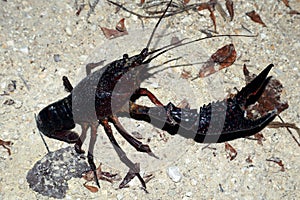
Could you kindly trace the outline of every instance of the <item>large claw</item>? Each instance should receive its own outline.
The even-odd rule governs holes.
[[[274,65],[273,64],[269,64],[265,69],[240,91],[237,94],[234,98],[234,100],[245,107],[246,107],[256,102],[264,91],[271,78],[271,76],[267,78],[268,74]]]
[[[277,115],[277,109],[272,110],[265,115],[257,119],[250,119],[246,117],[245,110],[246,107],[256,102],[260,98],[271,78],[267,76],[273,66],[272,64],[267,67],[254,79],[241,90],[235,97],[220,101],[211,103],[200,108],[199,114],[195,109],[182,109],[175,106],[171,103],[165,105],[167,106],[151,108],[131,103],[130,112],[132,118],[149,122],[155,126],[167,131],[171,134],[179,134],[184,137],[189,138],[193,138],[196,142],[209,143],[223,142],[252,135],[260,131],[268,125]]]

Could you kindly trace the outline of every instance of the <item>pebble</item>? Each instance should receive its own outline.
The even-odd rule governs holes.
[[[22,185],[23,185],[25,181],[22,177],[20,180],[19,178],[19,184]]]
[[[80,55],[79,59],[81,62],[85,62],[87,60],[88,56],[89,55]]]
[[[19,51],[25,54],[28,54],[29,52],[29,48],[27,47],[22,47],[18,50],[21,50]]]
[[[54,61],[56,62],[60,62],[61,61],[60,56],[59,54],[54,54]]]
[[[194,194],[191,192],[187,192],[186,191],[185,196],[190,197]]]
[[[72,31],[70,27],[66,27],[65,30],[68,36],[72,36]]]
[[[121,200],[125,197],[121,194],[118,194],[117,197],[118,200]]]
[[[194,186],[196,186],[198,182],[196,179],[192,179],[191,181],[191,185]]]
[[[170,177],[172,181],[176,182],[176,183],[180,181],[182,177],[182,174],[180,172],[178,167],[176,166],[172,166],[168,168],[167,173],[169,177]]]

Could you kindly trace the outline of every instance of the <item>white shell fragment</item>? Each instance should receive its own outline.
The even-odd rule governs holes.
[[[182,176],[182,174],[180,172],[178,167],[176,166],[172,166],[168,168],[167,171],[168,176],[172,179],[172,181],[177,183],[178,182],[181,180]]]

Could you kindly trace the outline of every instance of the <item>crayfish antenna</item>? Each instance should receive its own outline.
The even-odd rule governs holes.
[[[148,49],[150,45],[156,31],[161,21],[164,17],[166,14],[166,13],[168,10],[172,2],[172,0],[171,0],[168,5],[166,9],[165,9],[163,14],[162,15],[159,19],[154,28],[152,32],[146,47],[146,49]]]
[[[38,131],[44,144],[46,148],[48,153],[50,153],[49,147],[48,146],[43,136],[40,131],[39,129]],[[37,127],[38,125],[38,121],[36,113],[34,115],[35,121],[36,119]]]

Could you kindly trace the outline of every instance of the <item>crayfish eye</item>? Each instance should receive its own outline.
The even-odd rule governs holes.
[[[123,54],[123,59],[126,60],[129,58],[128,54]]]
[[[147,55],[148,57],[148,48],[144,48],[141,52],[141,55],[146,57]]]

